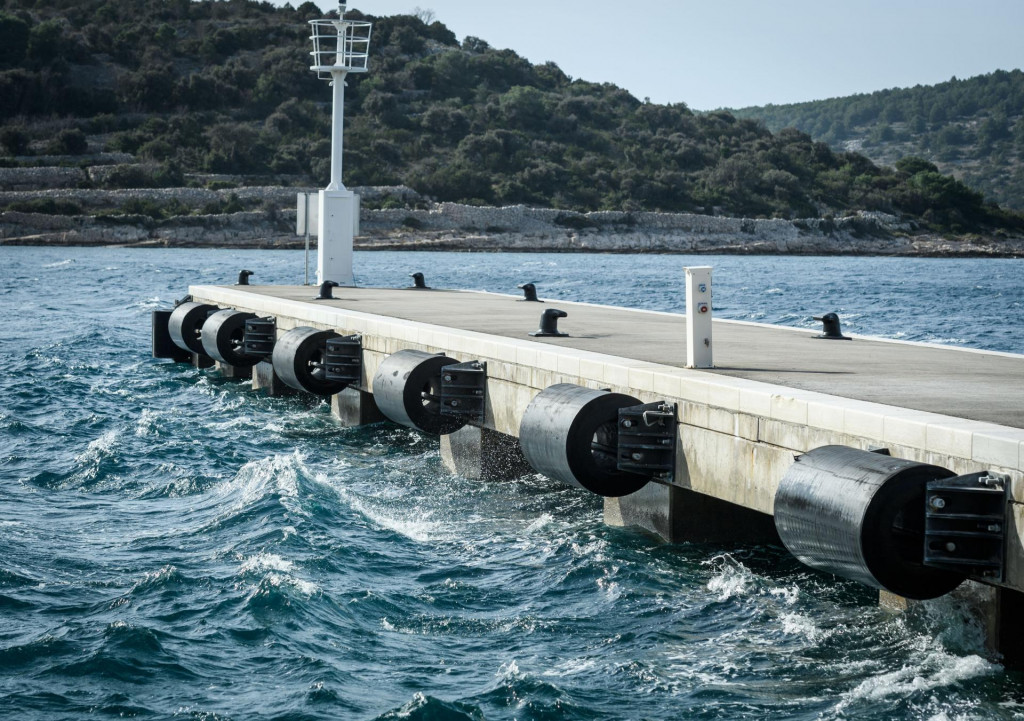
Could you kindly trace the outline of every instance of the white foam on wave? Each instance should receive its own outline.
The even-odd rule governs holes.
[[[942,649],[933,648],[915,663],[906,665],[899,669],[865,679],[854,688],[845,694],[834,710],[841,715],[852,705],[861,701],[878,701],[893,697],[904,697],[956,685],[964,681],[997,673],[999,667],[977,655],[959,656],[951,654]]]
[[[718,571],[707,583],[707,589],[718,596],[717,600],[724,601],[736,597],[749,595],[754,585],[754,578],[752,573],[741,563],[728,554],[721,554],[710,559],[701,565],[718,566]]]
[[[378,496],[367,497],[356,494],[346,487],[330,481],[326,474],[317,474],[318,482],[333,489],[343,503],[377,527],[395,533],[418,543],[424,543],[449,539],[454,533],[443,522],[434,519],[435,511],[431,509],[424,509],[420,504],[399,504],[402,495],[384,485],[376,489]]]
[[[110,455],[114,448],[116,447],[119,433],[113,429],[104,433],[99,437],[90,442],[87,446],[86,450],[75,458],[75,463],[90,463]]]
[[[166,306],[167,302],[163,300],[158,296],[148,298],[139,300],[127,307],[132,308],[136,308],[144,310],[150,310],[159,309]]]
[[[524,530],[527,534],[532,534],[537,532],[544,528],[554,520],[550,514],[546,513],[542,513],[540,516],[528,524]]]
[[[810,617],[797,613],[782,613],[779,618],[781,624],[782,632],[789,636],[801,637],[806,639],[811,642],[818,642],[826,638],[831,635],[831,631],[822,631]]]
[[[173,565],[168,564],[155,571],[145,572],[141,578],[133,584],[129,593],[133,591],[151,586],[158,586],[172,579],[177,573],[177,568]]]
[[[291,454],[270,456],[246,463],[238,471],[233,479],[221,487],[220,494],[236,497],[230,511],[235,512],[253,505],[270,493],[277,493],[286,498],[295,498],[299,495],[298,486],[299,477],[306,467],[302,456],[298,450]]]
[[[315,583],[284,572],[270,571],[261,577],[259,582],[249,587],[247,597],[247,601],[265,594],[268,588],[292,588],[308,598],[320,593],[320,587]]]
[[[599,667],[597,659],[586,657],[569,659],[543,671],[540,675],[552,677],[570,677],[586,673],[590,673]]]
[[[574,557],[595,562],[601,562],[605,560],[605,552],[607,548],[607,542],[603,539],[595,539],[588,542],[571,542],[570,549]]]
[[[293,562],[285,559],[276,554],[262,552],[258,554],[244,559],[239,569],[240,574],[262,571],[278,571],[286,573],[290,573],[294,566]]]
[[[799,587],[794,583],[790,586],[786,587],[775,587],[768,589],[768,593],[772,596],[781,600],[787,606],[793,607],[799,599],[800,595]]]
[[[523,675],[518,666],[517,661],[513,659],[511,661],[501,664],[498,670],[495,674],[496,677],[504,681],[513,681],[521,679]]]
[[[291,586],[301,593],[308,597],[315,595],[320,592],[320,587],[315,583],[287,574],[275,573],[273,572],[264,577],[267,582],[274,586]]]
[[[100,467],[104,460],[113,457],[119,441],[120,431],[110,430],[88,443],[86,449],[75,457],[74,466],[78,469],[69,477],[68,482],[73,485],[93,481],[99,476]]]
[[[346,494],[342,494],[344,501],[355,511],[380,528],[396,533],[404,537],[419,543],[428,543],[432,541],[441,540],[446,536],[443,523],[432,520],[433,511],[418,511],[416,516],[399,517],[390,511],[375,507],[373,503]]]
[[[408,627],[403,627],[397,626],[390,622],[387,617],[382,617],[380,624],[381,630],[388,632],[411,636],[422,635],[427,632]],[[447,626],[447,622],[443,625]]]
[[[73,259],[67,259],[43,265],[42,268],[55,268],[66,267],[75,264],[76,261]]]
[[[148,408],[144,408],[139,418],[136,422],[135,436],[148,436],[156,434],[157,422],[160,415]]]

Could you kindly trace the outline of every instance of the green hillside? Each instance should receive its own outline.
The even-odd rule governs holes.
[[[772,131],[790,127],[803,131],[839,150],[855,150],[884,165],[892,165],[903,156],[918,156],[933,162],[943,173],[950,173],[987,197],[1009,208],[1024,210],[1024,72],[1015,69],[962,80],[954,79],[934,86],[887,90],[855,96],[795,104],[745,108],[731,111],[737,117],[762,120]]]
[[[724,112],[694,114],[684,105],[645,104],[618,87],[569,78],[554,64],[533,65],[510,50],[496,50],[478,38],[459,40],[442,24],[412,16],[366,17],[375,21],[371,73],[350,77],[347,98],[346,184],[351,185],[407,185],[432,199],[495,205],[521,203],[554,208],[712,212],[751,217],[827,217],[866,209],[902,214],[934,229],[957,232],[1022,227],[1022,218],[986,203],[983,196],[920,160],[885,169],[861,154],[837,150],[794,129],[771,133],[761,122]],[[166,186],[196,181],[194,173],[242,174],[264,182],[325,184],[329,171],[330,90],[308,70],[308,19],[322,15],[313,3],[281,8],[251,0],[5,0],[0,23],[0,162],[9,166],[53,163],[43,156],[61,156],[60,162],[96,162],[96,153],[122,153],[149,166],[125,166],[103,176],[104,187]]]

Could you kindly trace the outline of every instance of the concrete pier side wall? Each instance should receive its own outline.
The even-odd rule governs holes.
[[[1008,548],[1006,588],[1024,589],[1024,429],[853,399],[738,377],[729,370],[701,371],[533,340],[524,335],[483,333],[458,327],[405,319],[381,310],[398,291],[345,290],[337,302],[311,303],[311,290],[194,286],[189,289],[195,300],[276,317],[279,333],[303,325],[363,335],[363,375],[358,391],[370,392],[373,375],[386,356],[406,348],[446,354],[460,361],[482,360],[488,362],[487,405],[482,429],[515,438],[528,403],[543,389],[560,382],[630,394],[646,403],[663,400],[678,403],[678,458],[674,489],[652,486],[646,494],[665,506],[665,519],[644,521],[643,506],[610,502],[606,510],[610,521],[636,522],[668,538],[681,537],[676,518],[687,518],[687,508],[701,508],[690,492],[759,514],[772,514],[777,485],[797,455],[823,445],[838,444],[858,448],[887,447],[894,456],[943,466],[959,474],[990,469],[1011,476],[1012,503],[1008,513],[1014,529]],[[527,312],[534,323],[536,310],[503,298],[510,314]],[[413,304],[443,301],[442,295],[408,295]],[[559,302],[573,313],[583,314],[585,306]]]

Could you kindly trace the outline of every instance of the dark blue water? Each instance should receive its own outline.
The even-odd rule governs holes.
[[[440,464],[435,440],[390,425],[342,430],[321,403],[263,397],[243,383],[149,358],[149,312],[185,294],[188,283],[231,283],[242,266],[256,271],[254,282],[300,282],[303,255],[291,252],[0,248],[0,718],[41,720],[119,717],[174,719],[1024,719],[1024,682],[986,655],[978,626],[955,601],[939,599],[898,617],[879,610],[870,591],[804,569],[775,547],[667,545],[635,532],[603,526],[599,499],[535,476],[489,485],[450,475]],[[721,316],[812,327],[811,315],[837,309],[849,331],[1024,353],[1018,322],[1024,300],[1023,261],[357,253],[358,278],[363,285],[408,285],[408,273],[421,269],[431,285],[514,292],[514,284],[536,280],[544,297],[680,310],[683,265],[714,264],[717,313]]]

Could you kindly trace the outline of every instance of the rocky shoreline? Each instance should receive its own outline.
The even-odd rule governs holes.
[[[1024,237],[944,236],[928,233],[890,214],[861,212],[846,217],[793,220],[731,218],[705,214],[600,212],[584,213],[517,206],[497,208],[429,202],[408,188],[355,188],[364,200],[357,249],[486,252],[562,252],[815,255],[877,255],[919,257],[1024,257]],[[0,245],[160,247],[302,248],[305,240],[295,235],[295,198],[301,187],[261,186],[217,189],[199,188],[142,189],[44,188],[0,191],[0,208],[21,208],[0,212]],[[31,212],[33,207],[62,206],[63,212]],[[201,212],[194,209],[232,207],[235,212]],[[131,211],[139,206],[151,209],[149,215]],[[174,207],[176,214],[152,211]]]

